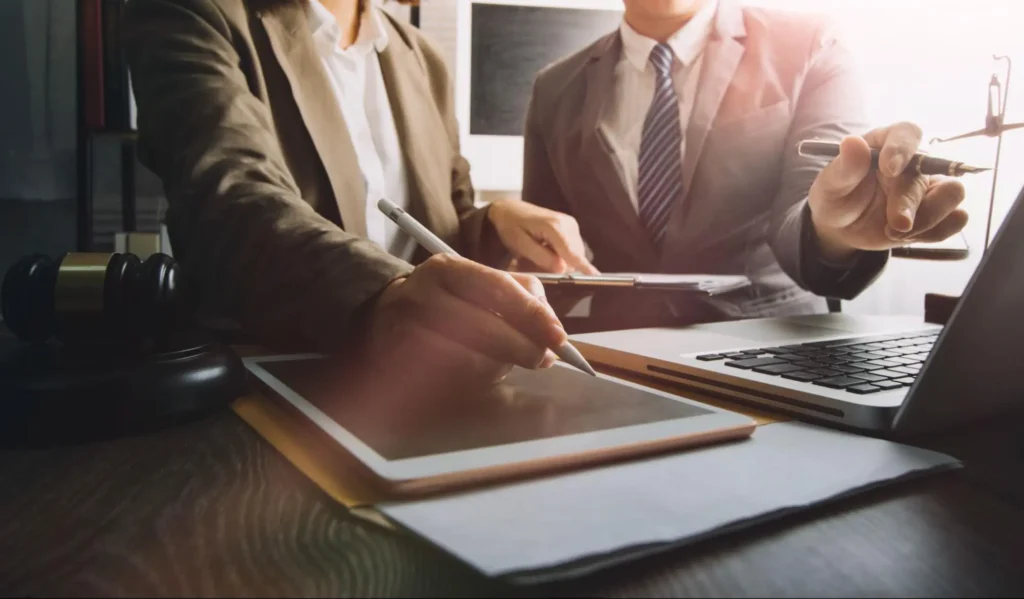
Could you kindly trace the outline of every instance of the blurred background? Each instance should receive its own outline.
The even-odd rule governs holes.
[[[1011,56],[1017,69],[1010,81],[1006,123],[1024,121],[1024,1],[1011,0],[749,0],[758,4],[793,10],[829,13],[842,28],[863,67],[872,122],[880,124],[909,119],[923,126],[926,138],[952,136],[984,127],[990,79],[995,68],[1003,76],[1005,63],[993,63],[993,54]],[[54,254],[75,249],[78,140],[75,0],[0,0],[0,269],[5,270],[18,256],[34,250]],[[969,259],[957,262],[931,262],[903,259],[893,260],[883,277],[857,300],[844,303],[844,311],[864,313],[922,313],[924,292],[960,293],[981,257],[992,176],[987,174],[963,179],[968,191],[967,207],[972,219],[964,237],[972,250]],[[113,233],[122,229],[120,140],[100,137],[93,140],[92,175],[93,198],[92,237],[97,249],[112,248]],[[459,31],[459,0],[424,0],[419,10],[386,5],[402,18],[414,20],[441,44],[459,81],[466,81],[469,49]],[[998,225],[1024,183],[1024,130],[1007,132],[1003,145],[994,216]],[[160,185],[151,174],[139,168],[135,182],[138,230],[157,230],[163,208]],[[996,139],[982,137],[936,146],[933,152],[983,166],[994,164]],[[484,181],[489,173],[502,168],[501,155],[482,153],[472,164]],[[483,185],[482,201],[494,193],[515,193],[515,188]]]

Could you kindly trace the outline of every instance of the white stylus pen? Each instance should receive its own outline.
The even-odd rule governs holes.
[[[455,251],[415,219],[393,203],[385,199],[379,199],[378,208],[398,226],[432,254],[442,254],[459,255]],[[567,363],[595,377],[596,372],[578,350],[566,340],[560,347],[551,349],[557,356]]]

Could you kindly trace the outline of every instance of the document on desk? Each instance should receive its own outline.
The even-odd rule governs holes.
[[[397,525],[421,536],[485,574],[524,584],[583,575],[606,567],[746,527],[899,480],[958,467],[959,461],[940,453],[882,440],[795,422],[765,422],[749,440],[485,488],[452,495],[400,502],[389,502],[329,459],[301,421],[262,397],[254,396],[235,401],[233,410],[335,500],[359,516],[392,528]]]
[[[534,583],[584,575],[606,567],[730,532],[901,479],[958,467],[960,463],[949,456],[916,447],[795,422],[764,425],[748,440],[480,490],[437,498],[377,505],[377,509],[393,521],[427,539],[487,575],[521,583]]]
[[[638,273],[603,273],[599,275],[588,275],[572,273],[561,274],[541,273],[525,273],[536,277],[546,285],[568,285],[582,287],[628,287],[640,289],[659,289],[669,291],[678,291],[698,293],[709,295],[717,295],[750,286],[750,280],[744,275],[680,274]]]

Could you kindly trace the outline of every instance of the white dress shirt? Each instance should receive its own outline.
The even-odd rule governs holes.
[[[411,258],[416,248],[415,241],[382,214],[377,207],[378,200],[385,197],[403,209],[408,209],[407,175],[402,151],[378,57],[388,44],[387,30],[379,8],[367,1],[355,43],[342,51],[339,43],[343,35],[335,17],[317,0],[311,0],[310,23],[316,48],[328,75],[353,143],[365,185],[367,237],[395,256],[407,260]]]
[[[649,61],[650,53],[659,42],[638,33],[624,19],[619,29],[623,52],[615,71],[614,102],[606,123],[619,159],[624,169],[631,200],[637,210],[636,190],[638,173],[638,160],[645,118],[653,98],[656,81],[654,68]],[[703,52],[711,33],[718,0],[711,0],[703,7],[680,29],[666,41],[675,55],[672,73],[673,84],[679,101],[680,123],[683,135],[682,155],[685,159],[686,143],[685,134],[694,103],[703,60]]]

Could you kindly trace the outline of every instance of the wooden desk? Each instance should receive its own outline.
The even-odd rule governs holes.
[[[620,567],[581,580],[540,588],[514,588],[482,578],[465,566],[416,538],[386,531],[350,516],[326,497],[231,412],[223,412],[207,420],[150,436],[69,449],[0,453],[0,596],[71,596],[94,595],[310,595],[315,596],[508,595],[750,595],[845,596],[868,595],[1019,595],[1024,592],[1024,496],[1019,485],[1024,457],[1020,435],[1005,442],[990,433],[978,433],[984,454],[1006,464],[986,467],[979,456],[965,472],[939,475],[879,490],[770,524]]]

